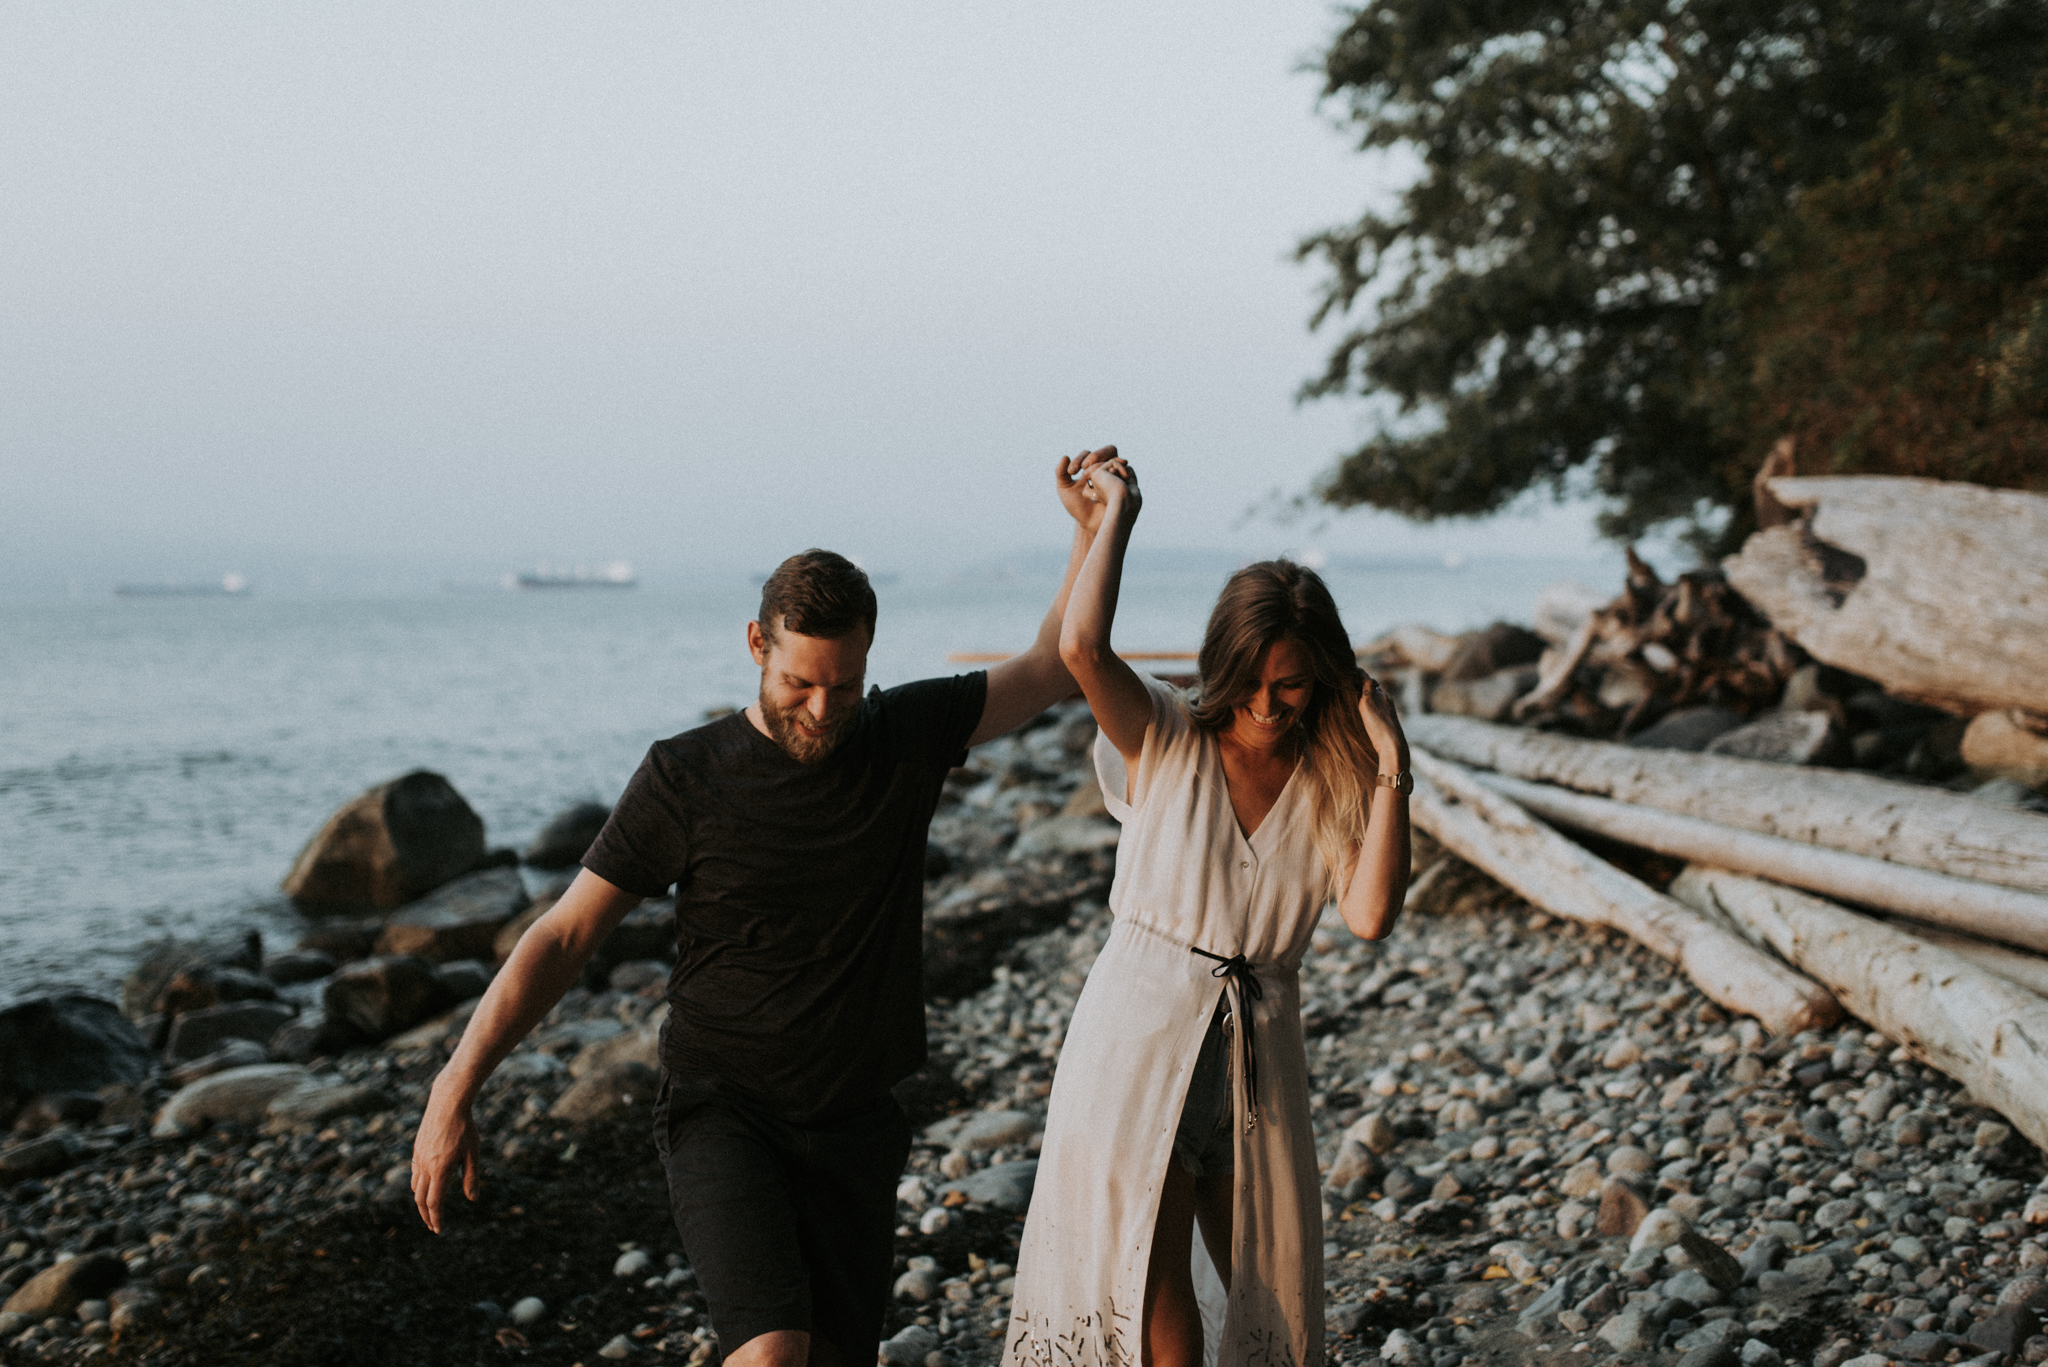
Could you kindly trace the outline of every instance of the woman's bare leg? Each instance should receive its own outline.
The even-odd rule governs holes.
[[[1202,1324],[1193,1286],[1191,1259],[1197,1200],[1197,1182],[1174,1159],[1169,1160],[1152,1241],[1144,1298],[1142,1328],[1142,1367],[1201,1367],[1203,1359]]]
[[[1195,1212],[1204,1243],[1223,1285],[1228,1288],[1231,1282],[1235,1185],[1235,1173],[1217,1173],[1194,1179]]]

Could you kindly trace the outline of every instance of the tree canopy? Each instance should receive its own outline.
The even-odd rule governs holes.
[[[1701,540],[1742,531],[1749,478],[1777,436],[1799,438],[1802,469],[1888,469],[2020,484],[2042,468],[2042,283],[2048,279],[2041,76],[2048,12],[2041,0],[1810,0],[1381,0],[1353,12],[1324,55],[1325,96],[1341,104],[1364,149],[1410,147],[1422,166],[1393,212],[1322,232],[1299,249],[1329,269],[1314,325],[1351,322],[1305,395],[1389,395],[1402,413],[1336,466],[1319,492],[1336,505],[1369,504],[1424,519],[1490,513],[1532,487],[1563,491],[1576,472],[1608,503],[1602,530],[1622,538],[1680,520]]]

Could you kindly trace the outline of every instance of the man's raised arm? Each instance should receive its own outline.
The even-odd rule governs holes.
[[[1084,471],[1118,456],[1114,445],[1059,460],[1055,472],[1057,494],[1076,524],[1070,558],[1061,585],[1030,649],[989,669],[985,704],[981,720],[967,742],[975,746],[1017,728],[1050,706],[1075,694],[1078,685],[1060,657],[1059,645],[1061,626],[1069,595],[1104,516],[1104,505],[1087,497]]]
[[[451,1059],[436,1077],[416,1137],[412,1163],[412,1192],[421,1217],[434,1233],[442,1232],[442,1204],[459,1167],[465,1198],[474,1201],[479,1193],[478,1132],[472,1116],[473,1103],[487,1077],[572,986],[598,947],[640,899],[584,869],[558,901],[522,935],[513,953],[479,1002]]]

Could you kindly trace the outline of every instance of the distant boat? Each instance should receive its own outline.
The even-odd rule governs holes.
[[[533,571],[520,573],[512,578],[511,586],[524,590],[553,589],[615,589],[636,587],[637,581],[630,563],[618,561],[593,569],[578,565],[572,570],[559,570],[543,564]]]
[[[125,597],[195,597],[246,596],[251,589],[247,577],[235,571],[223,575],[219,582],[145,584],[141,583],[118,584],[114,590],[115,595]]]

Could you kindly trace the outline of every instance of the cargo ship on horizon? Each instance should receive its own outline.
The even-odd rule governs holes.
[[[565,589],[615,589],[636,587],[637,579],[629,562],[618,561],[593,569],[579,565],[572,570],[559,570],[545,564],[508,578],[508,587],[524,590]]]

